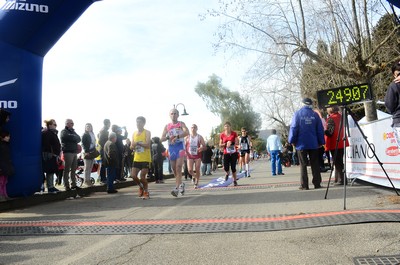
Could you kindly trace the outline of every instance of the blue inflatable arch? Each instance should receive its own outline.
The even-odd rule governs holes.
[[[388,0],[389,3],[396,6],[396,7],[400,8],[400,0]]]
[[[83,13],[91,4],[100,0],[0,0],[0,107],[6,109],[11,113],[11,120],[3,127],[11,132],[11,147],[13,163],[15,168],[15,175],[9,178],[7,189],[9,197],[29,196],[38,191],[42,183],[41,158],[41,127],[42,121],[41,117],[42,105],[42,76],[43,60],[45,55],[69,28]]]

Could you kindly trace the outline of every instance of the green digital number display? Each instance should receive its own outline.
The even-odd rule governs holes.
[[[332,106],[338,106],[347,105],[359,102],[373,100],[372,92],[370,84],[366,83],[364,84],[360,84],[335,88],[331,89],[321,90],[317,92],[317,97],[319,108],[326,108]]]

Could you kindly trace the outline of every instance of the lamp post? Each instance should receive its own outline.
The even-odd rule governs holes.
[[[183,103],[179,103],[175,105],[174,103],[173,107],[174,109],[178,109],[176,108],[180,105],[182,105],[184,109],[182,114],[180,115],[184,116],[189,115],[186,111],[185,105]]]

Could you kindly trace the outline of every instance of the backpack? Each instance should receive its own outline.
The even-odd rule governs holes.
[[[162,153],[165,152],[165,147],[160,143],[153,143],[152,146],[153,161],[155,160],[159,160],[163,159],[163,157]]]
[[[325,133],[326,136],[330,137],[334,134],[335,128],[335,123],[333,119],[332,118],[328,118],[327,121],[327,127],[324,133]]]

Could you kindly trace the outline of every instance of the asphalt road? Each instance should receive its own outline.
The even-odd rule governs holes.
[[[366,264],[387,259],[392,256],[393,264],[400,259],[400,219],[399,198],[392,190],[361,183],[346,187],[346,200],[344,200],[344,186],[331,186],[325,199],[326,189],[299,191],[299,167],[284,168],[285,176],[272,177],[269,164],[266,160],[252,162],[253,171],[250,178],[240,178],[238,187],[215,188],[194,190],[188,180],[186,193],[183,197],[173,198],[170,193],[175,180],[167,179],[165,184],[150,183],[151,200],[137,199],[137,187],[121,188],[117,194],[110,195],[103,192],[96,192],[85,197],[44,203],[34,206],[0,213],[0,264],[235,264]],[[203,176],[200,182],[204,184],[225,174],[219,169],[213,176]],[[323,173],[324,187],[330,173]]]

